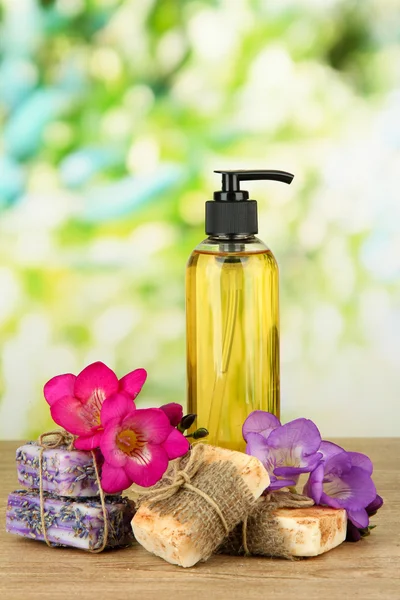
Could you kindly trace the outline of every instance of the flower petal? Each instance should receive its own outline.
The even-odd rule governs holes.
[[[352,467],[351,458],[347,452],[343,450],[342,452],[335,454],[328,459],[324,464],[324,474],[326,479],[329,479],[332,475],[340,477],[343,473],[348,473]]]
[[[366,510],[363,508],[356,510],[348,510],[347,515],[351,522],[358,528],[362,529],[368,526],[369,522],[369,517]]]
[[[116,440],[118,434],[121,430],[121,421],[118,417],[108,422],[103,434],[100,444],[100,448],[106,462],[115,467],[121,467],[125,465],[128,459],[128,455],[120,450],[117,445]]]
[[[173,427],[166,440],[162,445],[167,454],[169,461],[185,455],[188,452],[190,445],[188,441],[183,434]]]
[[[345,451],[343,448],[331,442],[323,440],[319,448],[319,452],[321,452],[325,461],[325,462],[335,455]]]
[[[369,457],[364,454],[356,452],[348,452],[348,454],[351,458],[352,467],[353,466],[359,467],[363,469],[371,476],[373,471],[373,466],[372,462]]]
[[[100,415],[102,425],[105,426],[111,419],[120,418],[121,420],[136,408],[132,399],[126,393],[116,393],[108,397],[102,404]]]
[[[74,442],[74,446],[76,449],[88,451],[95,449],[100,447],[100,443],[103,435],[103,430],[101,430],[94,434],[95,435],[85,437],[85,436],[78,437]]]
[[[361,538],[361,534],[357,527],[348,519],[347,524],[346,541],[351,542],[358,542]]]
[[[288,477],[297,476],[303,473],[309,473],[315,470],[319,463],[320,465],[322,455],[319,453],[314,454],[309,457],[305,457],[302,461],[303,466],[299,467],[291,466],[279,466],[274,469],[274,474],[279,477],[279,476]]]
[[[384,502],[382,498],[382,497],[377,494],[375,499],[366,507],[366,510],[369,516],[373,516],[382,506]]]
[[[284,487],[290,487],[296,485],[296,481],[289,479],[282,479],[275,478],[271,479],[270,484],[268,488],[268,490],[278,490]]]
[[[76,376],[72,374],[62,374],[54,377],[47,382],[44,387],[44,395],[46,400],[50,406],[63,397],[73,395],[74,384],[76,379]]]
[[[287,423],[273,430],[268,437],[268,445],[273,448],[288,449],[294,458],[298,458],[312,454],[318,451],[321,443],[321,438],[320,433],[317,427],[311,420],[300,418]]]
[[[169,403],[161,406],[160,408],[167,416],[172,426],[175,427],[178,425],[183,417],[183,409],[181,405],[177,403]]]
[[[114,372],[102,362],[95,362],[88,366],[80,372],[76,378],[74,388],[74,395],[82,401],[85,402],[91,397],[95,390],[101,391],[104,398],[118,391],[118,380]]]
[[[128,488],[133,484],[131,480],[126,473],[123,467],[120,468],[112,466],[106,462],[105,462],[102,468],[101,483],[102,488],[104,492],[113,494],[120,492]]]
[[[155,408],[151,408],[147,409],[137,409],[133,411],[122,420],[122,428],[134,430],[144,441],[159,444],[163,443],[167,438],[170,432],[171,426],[166,415],[162,410]]]
[[[328,481],[324,480],[323,491],[321,498],[322,502],[334,508],[345,508],[349,510],[364,508],[374,500],[376,496],[376,489],[374,484],[368,473],[363,469],[359,467],[352,467],[349,471],[336,474],[330,472]]]
[[[142,369],[137,369],[129,373],[123,377],[119,381],[119,390],[125,392],[134,399],[138,395],[142,388],[146,380],[147,376],[146,370],[141,368]]]
[[[124,469],[134,483],[143,487],[148,487],[153,485],[161,479],[168,466],[168,459],[167,454],[162,446],[155,444],[146,444],[141,450],[135,453],[135,456],[129,457]]]
[[[270,451],[267,441],[261,434],[257,433],[251,433],[247,433],[247,437],[246,454],[251,455],[259,459],[271,475],[275,464],[271,462]],[[266,466],[268,463],[268,467]]]
[[[303,489],[303,494],[313,499],[315,503],[319,505],[323,489],[324,466],[321,462],[311,473],[308,480]]]
[[[69,432],[75,435],[87,436],[96,432],[98,428],[85,417],[84,408],[81,402],[73,396],[65,396],[54,403],[50,409],[53,420],[59,425],[65,428]]]
[[[243,425],[242,432],[243,437],[246,442],[248,433],[258,433],[267,438],[273,429],[275,429],[281,425],[280,421],[276,416],[271,413],[265,411],[259,410],[255,410],[248,416]]]

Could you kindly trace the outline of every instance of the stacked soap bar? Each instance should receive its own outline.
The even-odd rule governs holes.
[[[320,555],[340,545],[346,539],[347,521],[346,510],[319,506],[315,506],[307,508],[282,508],[278,509],[273,513],[284,541],[287,550],[290,555],[298,557],[307,557]]]
[[[48,540],[58,546],[71,546],[88,550],[95,550],[102,546],[104,537],[104,522],[101,502],[97,499],[86,499],[78,500],[70,498],[63,498],[51,493],[44,493],[44,517],[46,532]],[[38,490],[19,490],[9,494],[6,518],[6,530],[10,533],[38,540],[44,540],[40,511],[40,499]],[[105,499],[108,524],[108,532],[106,548],[130,544],[133,538],[130,522],[134,514],[134,504],[129,499],[118,496],[110,496]]]
[[[9,495],[6,522],[7,531],[21,536],[39,540],[45,540],[45,532],[48,541],[56,545],[71,546],[88,550],[95,550],[103,547],[105,525],[99,487],[92,453],[68,448],[64,446],[43,449],[33,441],[17,449],[16,455],[18,479],[21,484],[30,489],[14,491]],[[134,505],[129,499],[118,496],[105,496],[108,531],[105,548],[129,544],[134,540],[130,522],[135,512]],[[44,521],[45,531],[43,532],[40,501],[40,478],[42,476]],[[101,455],[95,454],[97,469],[101,471]],[[43,452],[42,459],[40,466],[40,452]]]
[[[249,517],[246,523],[246,541],[247,549],[244,548],[243,535],[243,524],[239,525],[226,539],[219,549],[219,553],[234,555],[243,555],[247,551],[252,555],[287,558],[294,557],[308,557],[320,555],[340,545],[346,539],[347,519],[346,510],[320,506],[308,506],[292,508],[288,507],[277,508],[271,511],[268,500],[264,497],[265,501],[258,504],[257,508]],[[279,496],[283,492],[275,492],[275,497]]]
[[[43,490],[62,496],[77,497],[91,497],[98,496],[99,491],[91,452],[72,450],[68,451],[66,445],[53,449],[46,449],[43,454],[42,469]],[[16,454],[18,481],[23,487],[39,489],[39,455],[41,447],[32,442],[18,448]],[[100,461],[98,457],[96,462],[100,467]]]

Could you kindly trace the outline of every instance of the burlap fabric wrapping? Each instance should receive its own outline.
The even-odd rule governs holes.
[[[307,497],[289,492],[278,491],[261,497],[256,503],[255,507],[250,516],[233,530],[218,550],[219,553],[234,555],[259,555],[273,557],[279,557],[293,560],[293,556],[288,553],[281,533],[274,515],[274,511],[280,508],[305,508],[314,505],[313,500]]]
[[[181,524],[187,526],[187,533],[204,561],[213,553],[236,525],[255,508],[257,501],[240,475],[236,466],[227,460],[207,462],[207,449],[205,445],[199,444],[194,446],[186,456],[172,462],[165,476],[156,486],[138,496],[136,502],[139,514],[143,502],[153,512],[154,518],[169,515]]]

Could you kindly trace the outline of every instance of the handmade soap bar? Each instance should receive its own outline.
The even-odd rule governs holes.
[[[256,458],[237,452],[202,444],[192,447],[191,453],[173,462],[162,481],[151,489],[160,494],[164,492],[163,496],[139,497],[139,508],[132,522],[132,526],[136,539],[149,551],[171,563],[186,567],[192,566],[201,560],[206,560],[221,543],[229,531],[235,527],[254,507],[257,499],[269,484],[269,477],[261,462]]]
[[[76,450],[68,450],[65,445],[54,449],[44,449],[43,456],[42,474],[43,480],[43,490],[62,496],[81,497],[88,497],[97,496],[99,492],[91,452]],[[20,484],[31,489],[39,489],[39,458],[40,446],[32,442],[18,448],[16,454],[18,480]]]
[[[318,506],[312,506],[313,500],[304,497],[283,492],[275,492],[272,497],[264,496],[259,500],[255,509],[248,518],[246,523],[241,523],[227,538],[219,550],[220,553],[236,555],[245,554],[287,558],[317,556],[341,544],[346,538],[347,519],[345,510]]]
[[[296,509],[282,508],[275,511],[274,516],[278,523],[279,529],[283,536],[286,548],[290,555],[298,557],[305,557],[316,556],[326,552],[340,545],[346,539],[347,520],[346,511],[343,509],[335,509],[327,507],[315,506],[310,508]]]
[[[53,494],[44,492],[45,525],[48,540],[56,545],[78,547],[76,548],[95,550],[103,544],[104,522],[101,504],[99,500],[89,499],[80,501],[69,498],[59,498]],[[6,530],[10,533],[37,540],[44,540],[40,512],[40,500],[38,491],[17,490],[9,494],[6,518]],[[117,496],[106,496],[106,502],[109,530],[106,547],[112,547],[130,544],[133,540],[130,522],[134,514],[134,503],[128,499]]]

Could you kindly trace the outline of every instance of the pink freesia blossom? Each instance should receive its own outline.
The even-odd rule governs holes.
[[[104,428],[104,432],[101,439],[100,446],[105,461],[102,470],[101,484],[106,493],[117,493],[128,487],[133,483],[146,487],[152,486],[160,480],[167,468],[169,460],[182,456],[189,450],[189,443],[182,433],[173,428],[167,416],[163,410],[155,408],[145,409],[134,409],[132,403],[126,395],[118,393],[105,400],[101,409],[101,423]]]
[[[167,416],[172,426],[175,427],[179,424],[183,417],[183,409],[181,405],[176,403],[169,403],[161,406],[160,408]]]
[[[129,403],[131,408],[136,408],[133,401],[139,393],[148,375],[144,369],[137,369],[129,373],[119,380],[113,371],[101,362],[95,362],[84,369],[76,376],[72,374],[59,375],[48,381],[44,387],[44,395],[50,407],[53,420],[72,434],[79,436],[75,441],[75,447],[84,450],[90,450],[99,446],[103,431],[103,427],[100,418],[100,413],[104,400],[116,393],[123,394]]]

